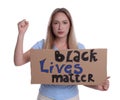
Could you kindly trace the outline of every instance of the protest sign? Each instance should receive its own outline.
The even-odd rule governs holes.
[[[66,85],[95,85],[99,84],[105,80],[107,76],[107,49],[75,49],[59,50],[46,49],[42,50],[31,50],[31,56],[30,54],[31,64],[31,83],[34,84],[49,84]]]

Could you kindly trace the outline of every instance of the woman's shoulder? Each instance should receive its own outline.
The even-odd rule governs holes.
[[[34,49],[42,49],[44,44],[44,39],[38,41],[31,47]]]
[[[78,49],[85,49],[85,46],[81,43],[80,42],[76,45],[78,45]]]

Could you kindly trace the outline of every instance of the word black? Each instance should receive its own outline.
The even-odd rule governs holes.
[[[55,51],[55,60],[59,62],[63,62],[66,58],[66,62],[74,62],[72,61],[76,62],[80,62],[80,60],[92,62],[92,61],[96,62],[97,61],[96,54],[97,56],[97,52],[94,52],[94,49],[92,49],[88,52],[89,51],[81,52],[78,50],[71,50],[67,52],[66,57],[65,59],[65,56],[63,54],[58,51]],[[72,59],[71,56],[73,53],[74,55],[74,56]]]

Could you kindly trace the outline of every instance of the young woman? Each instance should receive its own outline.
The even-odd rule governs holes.
[[[51,15],[48,26],[47,32],[47,36],[45,40],[43,39],[36,43],[32,48],[26,52],[24,54],[23,49],[23,45],[24,35],[29,25],[28,21],[24,20],[20,21],[18,24],[18,32],[19,32],[17,41],[14,56],[14,62],[16,66],[19,66],[24,64],[30,61],[30,53],[31,49],[49,49],[59,50],[74,49],[84,49],[84,47],[81,43],[77,43],[75,37],[73,25],[72,18],[68,10],[64,8],[56,8]],[[79,100],[79,96],[78,87],[77,85],[70,85],[66,86],[62,85],[49,85],[41,84],[39,91],[39,92],[37,100]],[[103,84],[95,86],[86,86],[88,87],[104,91],[108,90],[109,86],[109,81],[107,78],[104,83],[103,81]]]

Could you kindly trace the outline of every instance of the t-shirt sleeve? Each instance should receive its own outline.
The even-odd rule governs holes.
[[[79,43],[78,44],[78,49],[85,49],[85,46],[83,44]]]
[[[39,41],[34,45],[33,44],[32,49],[42,49],[43,48],[44,40],[45,39],[43,39]]]

